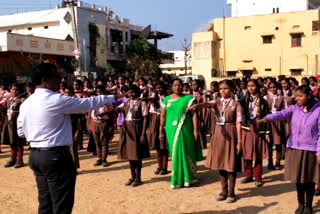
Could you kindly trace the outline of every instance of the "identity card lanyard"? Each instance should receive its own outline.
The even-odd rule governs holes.
[[[225,113],[228,106],[231,101],[231,99],[228,101],[229,102],[224,105],[225,102],[223,102],[222,108],[220,112],[218,123],[220,125],[225,125]]]

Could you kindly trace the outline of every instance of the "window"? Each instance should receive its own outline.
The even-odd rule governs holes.
[[[270,68],[266,68],[265,71],[267,72],[271,72],[273,70]]]
[[[319,31],[320,27],[319,26],[319,21],[312,21],[312,31]]]
[[[31,29],[32,31],[32,27],[28,27],[29,32]]]
[[[293,76],[297,76],[302,74],[303,69],[290,69],[292,77]]]
[[[263,44],[271,44],[272,43],[273,35],[264,35],[266,36],[262,36],[263,42]]]
[[[302,40],[301,42],[302,38],[302,33],[299,33],[295,34],[291,34],[292,39],[291,42],[291,46],[294,47],[301,47],[302,45]]]
[[[237,71],[228,71],[227,74],[228,77],[235,77],[237,73]]]
[[[244,29],[246,30],[250,30],[251,28],[251,26],[245,26]]]
[[[273,9],[273,13],[277,12],[276,11],[274,7]]]
[[[243,70],[242,72],[243,76],[252,76],[253,72],[253,70]]]
[[[48,29],[48,26],[44,26],[44,29]]]
[[[276,8],[276,13],[279,13],[279,8]]]

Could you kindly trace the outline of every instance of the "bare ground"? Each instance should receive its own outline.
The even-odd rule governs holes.
[[[253,183],[243,185],[239,182],[243,176],[242,174],[238,176],[236,191],[239,200],[233,204],[228,204],[224,202],[216,202],[214,198],[220,191],[220,184],[217,172],[211,171],[205,168],[202,161],[198,165],[198,176],[200,179],[200,186],[175,190],[170,190],[170,175],[162,176],[152,173],[156,168],[155,152],[153,151],[151,157],[143,162],[142,178],[144,183],[142,186],[134,188],[123,186],[129,177],[129,170],[127,162],[119,161],[116,156],[117,144],[115,140],[110,146],[110,155],[108,159],[110,166],[105,168],[92,166],[96,159],[93,155],[85,150],[80,150],[80,162],[81,166],[77,179],[75,204],[73,213],[77,214],[132,213],[175,213],[216,214],[220,213],[229,214],[254,214],[258,213],[275,214],[288,214],[293,213],[297,206],[295,185],[283,181],[283,171],[276,171],[270,172],[264,168],[264,185],[259,188],[254,187]],[[10,168],[6,170],[3,166],[9,158],[9,147],[5,145],[2,146],[3,153],[0,154],[0,200],[1,208],[0,213],[16,214],[15,213],[33,214],[37,213],[37,190],[34,176],[31,170],[28,166],[18,169]],[[320,198],[316,197],[314,201],[314,211],[320,213]],[[28,159],[29,151],[25,151],[24,161],[28,164]],[[171,162],[169,162],[169,170],[171,167]]]

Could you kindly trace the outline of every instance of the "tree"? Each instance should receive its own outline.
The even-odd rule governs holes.
[[[111,64],[107,63],[106,68],[104,73],[105,77],[112,76],[116,75],[116,70]]]
[[[138,76],[150,75],[154,75],[158,74],[159,70],[160,58],[158,52],[158,51],[155,46],[151,44],[143,37],[139,37],[139,38],[131,42],[130,46],[129,46],[126,58],[126,65],[127,69],[132,71],[135,75],[135,78],[138,78]]]

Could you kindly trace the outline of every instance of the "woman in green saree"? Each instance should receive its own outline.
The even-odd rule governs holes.
[[[178,79],[173,82],[172,88],[173,94],[165,98],[162,105],[160,128],[160,140],[164,140],[164,132],[165,132],[168,140],[169,150],[172,161],[172,167],[171,188],[189,187],[193,184],[198,182],[196,175],[196,162],[203,159],[201,147],[200,143],[198,141],[198,135],[199,137],[197,126],[198,122],[196,113],[194,112],[188,111],[188,109],[194,102],[194,98],[189,95],[183,95],[182,90],[183,84],[181,80]]]

